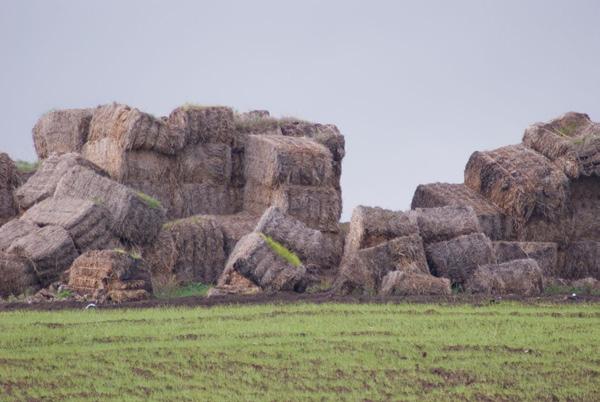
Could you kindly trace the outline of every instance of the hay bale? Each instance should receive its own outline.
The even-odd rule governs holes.
[[[496,295],[517,294],[523,296],[535,296],[541,294],[543,290],[542,272],[536,261],[532,259],[519,259],[497,264],[480,265],[466,283],[466,290],[475,293],[482,293]]]
[[[472,207],[478,218],[481,231],[487,235],[491,240],[498,240],[511,239],[513,235],[513,227],[512,219],[501,211],[500,209],[484,197],[470,189],[463,184],[437,183],[430,183],[432,184],[419,185],[414,194],[411,205],[411,209],[440,207],[452,205],[457,206],[468,206]]]
[[[18,214],[18,209],[14,197],[13,191],[9,189],[4,188],[0,188],[0,225],[4,224],[10,220]]]
[[[568,244],[565,251],[564,264],[558,264],[560,265],[556,276],[568,279],[579,279],[589,277],[600,279],[600,242],[588,240],[583,240]]]
[[[270,207],[265,212],[256,226],[255,231],[266,234],[272,238],[297,254],[306,266],[312,265],[319,269],[328,270],[336,268],[339,261],[339,245],[333,237],[329,237],[317,230],[312,229],[308,227],[302,222],[284,213],[278,207]]]
[[[8,154],[0,152],[0,189],[5,189],[12,190],[16,188],[21,184],[21,180],[16,166]]]
[[[199,183],[208,182],[216,184],[229,184],[232,174],[232,159],[231,146],[219,143],[211,143],[207,144],[201,143],[185,147],[178,157],[178,181],[186,183]]]
[[[463,235],[479,232],[481,231],[478,219],[472,207],[468,206],[444,206],[446,207],[423,208],[416,209],[417,220],[419,231],[425,243],[430,243],[448,240]]]
[[[17,296],[29,291],[36,291],[39,287],[39,282],[31,264],[27,259],[16,255],[3,252],[0,252],[0,297],[7,297],[11,295]]]
[[[225,277],[222,283],[210,289],[206,297],[213,297],[233,295],[252,295],[260,293],[262,289],[236,271],[231,271],[225,280]]]
[[[581,279],[573,281],[572,281],[570,285],[574,288],[577,288],[589,291],[596,291],[600,290],[600,282],[599,280],[592,277],[588,277]]]
[[[224,271],[219,280],[218,287],[231,283],[231,277],[235,271],[251,281],[262,289],[268,291],[304,291],[305,287],[304,281],[307,269],[302,265],[294,265],[276,252],[260,233],[250,233],[242,238],[236,245],[228,260]]]
[[[113,154],[118,155],[123,151],[140,150],[153,151],[168,155],[174,155],[180,151],[185,144],[185,134],[177,130],[171,130],[166,121],[125,105],[115,103],[98,107],[95,111],[90,124],[88,140],[89,145],[99,141],[106,143],[103,147],[121,150]]]
[[[149,273],[145,268],[143,261],[121,250],[97,250],[84,253],[73,262],[69,274],[69,287],[81,295],[87,295],[102,300],[106,299],[119,303],[125,301],[133,301],[150,298],[152,291],[152,286]]]
[[[266,135],[249,135],[245,149],[245,177],[268,187],[273,188],[279,185],[294,185],[317,186],[326,185],[333,183],[332,158],[331,152],[325,147],[315,142],[305,138],[300,138]]]
[[[223,215],[200,215],[199,217],[203,219],[210,219],[223,232],[225,255],[227,258],[233,250],[237,242],[244,236],[254,231],[260,217],[244,211],[235,214]]]
[[[569,112],[545,123],[536,123],[526,129],[523,138],[523,144],[546,156],[562,169],[569,178],[573,179],[583,176],[600,176],[600,124],[592,122],[587,114]]]
[[[59,279],[61,273],[68,269],[71,264],[79,254],[71,238],[66,230],[59,226],[46,226],[37,229],[30,233],[13,241],[7,251],[9,253],[15,254],[26,259],[31,262],[42,286],[46,286],[51,283]]]
[[[440,278],[410,269],[393,271],[384,276],[378,295],[387,296],[393,295],[398,296],[429,295],[451,295],[450,281],[446,278]]]
[[[430,244],[426,245],[425,250],[429,266],[433,275],[441,277],[449,278],[453,284],[464,284],[478,266],[496,262],[491,241],[482,232],[473,234],[460,236],[450,240]]]
[[[410,219],[408,214],[400,211],[393,211],[376,207],[357,206],[353,211],[345,243],[344,254],[344,258],[352,256],[357,251],[364,248],[369,248],[393,239],[399,237],[415,234],[419,232],[417,225]]]
[[[174,276],[174,268],[178,259],[178,251],[173,237],[170,231],[164,225],[154,241],[143,248],[141,253],[147,268],[151,274],[153,281],[166,282],[170,282]]]
[[[112,214],[113,232],[123,239],[137,245],[142,245],[152,242],[156,237],[165,219],[165,212],[160,203],[117,182],[101,176],[90,170],[79,166],[75,166],[65,173],[56,187],[55,198],[77,198],[85,200],[91,200],[105,207]]]
[[[465,168],[465,185],[487,198],[508,214],[515,218],[517,226],[523,225],[533,217],[541,217],[551,221],[556,220],[567,212],[569,192],[569,181],[562,171],[553,164],[550,160],[530,149],[521,145],[512,145],[485,152],[476,152],[472,154]]]
[[[80,254],[89,250],[108,248],[115,248],[121,246],[111,232],[112,224],[110,213],[106,208],[92,201],[72,198],[49,198],[33,206],[24,213],[20,220],[40,226],[55,225],[65,229],[73,240]]]
[[[327,147],[330,151],[335,162],[341,162],[345,155],[345,141],[344,137],[336,126],[331,124],[321,124],[288,119],[280,121],[279,125],[284,136],[299,137],[307,137]]]
[[[541,269],[544,276],[553,276],[557,274],[558,247],[557,243],[549,242],[520,242],[498,241],[493,243],[494,251],[498,263],[501,263],[513,260],[530,258],[535,260]]]
[[[578,179],[572,180],[570,184],[571,192],[570,202],[572,213],[570,224],[572,232],[571,239],[583,239],[600,241],[600,214],[597,213],[600,209],[600,178],[596,177],[581,177]],[[564,225],[560,228],[564,231]]]
[[[202,144],[216,143],[230,145],[232,144],[234,133],[234,116],[231,108],[219,106],[212,106],[208,107],[191,105],[185,105],[172,111],[168,119],[169,126],[175,131],[183,133],[187,144],[191,144],[204,143]]]
[[[59,155],[74,152],[80,152],[87,139],[89,131],[89,127],[94,111],[93,109],[65,109],[46,113],[39,119],[33,129],[33,140],[37,155],[40,159],[44,159],[55,153]]]
[[[22,220],[18,219],[14,219],[3,225],[0,228],[0,251],[6,251],[14,241],[27,235],[33,232],[39,228],[37,226]]]
[[[73,167],[78,166],[90,170],[99,175],[105,175],[97,166],[75,153],[69,153],[58,156],[52,155],[42,162],[33,176],[23,185],[16,190],[15,197],[18,204],[21,209],[27,209],[34,204],[52,196],[58,183],[64,174]]]
[[[374,294],[378,292],[383,279],[388,273],[396,270],[415,269],[425,274],[429,273],[421,237],[417,234],[406,236],[398,237],[372,247],[361,249],[344,259],[334,286],[335,292],[341,294],[359,293],[364,294]]]
[[[217,215],[226,214],[233,214],[239,212],[242,207],[242,190],[225,185],[206,182],[204,183],[183,183],[179,187],[180,206],[176,206],[175,208],[179,216],[191,216],[201,214],[213,214]]]

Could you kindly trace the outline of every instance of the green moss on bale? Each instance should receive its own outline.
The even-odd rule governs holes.
[[[162,204],[156,199],[151,196],[139,191],[138,190],[137,195],[149,208],[156,209],[162,208]]]
[[[295,267],[298,267],[302,265],[300,258],[292,251],[286,248],[286,247],[269,236],[262,233],[259,233],[273,251],[278,255],[284,259],[289,263]]]

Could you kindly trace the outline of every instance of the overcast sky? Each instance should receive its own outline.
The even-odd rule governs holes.
[[[19,159],[36,159],[30,132],[38,117],[50,109],[94,106],[115,100],[161,116],[184,102],[230,105],[238,110],[267,109],[276,115],[294,116],[325,123],[335,123],[346,137],[347,156],[343,166],[344,219],[356,205],[376,205],[393,209],[408,209],[416,185],[435,181],[462,182],[464,165],[472,152],[519,142],[527,124],[543,121],[570,110],[585,112],[600,121],[600,1],[480,1],[311,1],[136,1],[114,0],[88,1],[52,1],[0,0],[0,149]]]

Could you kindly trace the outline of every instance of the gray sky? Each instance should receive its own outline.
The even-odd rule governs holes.
[[[53,108],[88,107],[116,100],[162,116],[183,102],[229,105],[241,111],[259,108],[269,109],[272,113],[337,124],[346,137],[347,151],[342,179],[345,219],[357,204],[376,205],[393,209],[408,209],[416,184],[438,181],[461,182],[466,161],[473,151],[519,142],[524,128],[532,122],[546,120],[569,110],[587,112],[594,120],[600,120],[600,1],[347,1],[136,1],[114,0],[88,1],[49,1],[1,0],[0,11],[0,148],[15,158],[35,160],[30,130],[40,115]]]

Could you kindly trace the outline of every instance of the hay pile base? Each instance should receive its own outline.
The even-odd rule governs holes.
[[[383,296],[388,296],[392,295],[399,296],[426,295],[450,295],[451,291],[450,280],[446,278],[440,278],[414,270],[399,270],[390,272],[383,278],[379,294]]]
[[[531,259],[520,259],[497,264],[484,265],[477,268],[469,279],[466,284],[466,289],[473,293],[482,293],[496,295],[517,294],[523,296],[535,296],[541,294],[543,290],[542,276],[542,272],[535,260]]]
[[[557,275],[558,249],[557,243],[549,242],[514,242],[500,241],[498,242],[493,242],[494,250],[498,263],[506,262],[511,260],[524,259],[530,258],[536,261],[541,269],[544,276],[553,276]]]
[[[74,152],[80,152],[88,137],[90,123],[94,110],[92,109],[65,109],[48,112],[41,117],[33,128],[33,139],[36,151],[39,158],[44,159],[54,153],[59,155]]]
[[[574,242],[568,245],[565,252],[564,263],[560,266],[556,276],[568,279],[579,279],[587,277],[593,277],[600,280],[600,242],[586,240]]]

